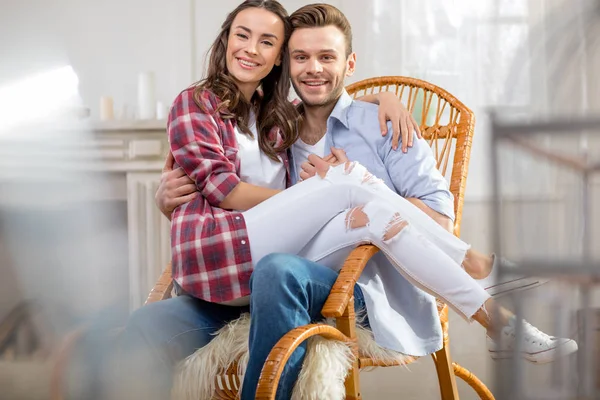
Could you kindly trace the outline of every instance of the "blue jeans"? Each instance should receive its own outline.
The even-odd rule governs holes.
[[[323,319],[321,311],[338,274],[334,271],[328,268],[294,255],[276,253],[265,256],[257,264],[251,278],[251,296],[250,300],[251,322],[249,344],[249,359],[240,400],[249,400],[254,399],[262,367],[270,351],[280,338],[292,329]],[[286,400],[291,398],[292,390],[300,371],[306,350],[306,342],[297,348],[288,361],[280,379],[276,399]],[[355,310],[361,310],[365,308],[364,298],[359,286],[354,286]]]
[[[214,333],[228,322],[238,318],[242,312],[248,312],[248,307],[237,307],[218,305],[187,296],[175,298],[150,304],[134,312],[130,318],[122,338],[123,357],[132,367],[126,367],[128,398],[168,399],[173,369],[176,363],[210,342]],[[293,255],[281,254],[270,254],[257,263],[251,279],[251,298],[250,302],[251,324],[249,347],[250,355],[243,386],[242,400],[254,399],[255,393],[262,367],[271,349],[282,336],[292,329],[322,319],[321,310],[338,274],[328,268]],[[279,384],[277,399],[289,399],[307,348],[303,343],[293,354],[287,364]],[[355,309],[364,309],[364,299],[361,290],[355,286]],[[141,383],[132,387],[131,382]]]

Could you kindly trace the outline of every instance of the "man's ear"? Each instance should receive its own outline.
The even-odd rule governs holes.
[[[352,76],[355,70],[356,64],[356,53],[352,52],[348,57],[347,62],[346,76],[348,77]]]

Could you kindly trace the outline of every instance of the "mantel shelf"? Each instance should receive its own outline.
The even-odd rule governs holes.
[[[167,120],[114,120],[106,121],[92,120],[80,121],[58,127],[61,130],[90,130],[94,132],[121,132],[156,131],[166,132]]]

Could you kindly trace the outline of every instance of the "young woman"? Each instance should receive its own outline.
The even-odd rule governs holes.
[[[285,9],[275,0],[249,0],[237,7],[227,18],[212,48],[207,78],[198,85],[181,93],[175,101],[170,114],[168,130],[172,153],[176,162],[194,182],[201,195],[174,210],[172,217],[173,276],[178,285],[187,293],[210,302],[229,305],[248,304],[249,280],[255,263],[272,251],[300,254],[316,262],[340,248],[352,248],[361,243],[370,242],[378,246],[398,271],[417,286],[445,302],[466,319],[474,319],[486,328],[491,338],[508,338],[508,344],[497,348],[499,352],[512,347],[515,327],[514,315],[498,306],[489,295],[461,266],[466,257],[479,257],[466,244],[445,230],[417,207],[391,190],[359,164],[339,160],[339,165],[333,167],[325,161],[317,162],[317,175],[290,188],[286,151],[297,139],[295,123],[298,117],[294,108],[287,100],[290,85],[286,45],[291,29]],[[560,345],[562,353],[574,352],[578,346],[571,340],[553,338],[524,323],[530,347],[525,358],[535,362],[551,361]],[[490,314],[497,312],[500,323],[493,323]]]

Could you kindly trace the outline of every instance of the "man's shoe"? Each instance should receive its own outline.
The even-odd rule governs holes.
[[[576,352],[578,348],[577,344],[574,340],[566,338],[557,338],[548,335],[523,320],[522,323],[522,341],[521,356],[530,362],[540,364],[548,363],[553,361],[557,358],[563,356]],[[516,318],[509,319],[509,324],[503,328],[497,341],[487,336],[487,344],[490,354],[493,359],[504,359],[512,357],[517,346],[516,329]]]
[[[531,289],[539,286],[550,281],[547,279],[543,279],[536,277],[529,277],[516,273],[506,273],[507,270],[515,269],[515,272],[518,268],[517,265],[505,259],[501,259],[495,255],[492,255],[494,261],[493,262],[491,273],[485,278],[481,279],[476,279],[479,285],[483,287],[492,297],[501,297],[517,291],[521,291]],[[501,282],[498,278],[500,263],[505,267],[504,271]]]

